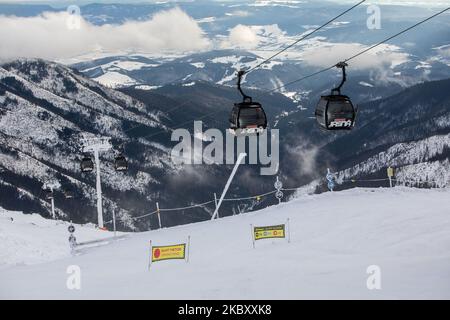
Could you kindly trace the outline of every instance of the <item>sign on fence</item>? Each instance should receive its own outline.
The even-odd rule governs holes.
[[[253,246],[255,249],[255,241],[258,240],[276,238],[287,238],[287,241],[290,242],[290,220],[288,217],[286,224],[275,225],[269,226],[255,226],[251,225]]]
[[[152,247],[152,262],[161,261],[161,260],[178,259],[185,259],[186,248],[186,244],[178,244],[176,245],[164,246],[160,246]]]
[[[387,169],[387,174],[389,179],[390,187],[392,188],[393,186],[392,179],[394,176],[394,168],[393,168],[389,166]]]
[[[179,244],[162,246],[152,246],[152,242],[150,240],[150,247],[151,255],[149,263],[149,269],[152,262],[156,262],[166,260],[180,259],[188,261],[189,257],[189,249],[190,237],[188,237],[188,242]]]
[[[387,174],[389,178],[392,178],[394,175],[394,168],[390,167],[388,167],[387,170]]]
[[[285,238],[285,224],[280,225],[272,226],[254,227],[254,239],[257,240],[271,238]]]

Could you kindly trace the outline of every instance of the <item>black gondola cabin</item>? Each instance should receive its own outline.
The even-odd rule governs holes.
[[[128,170],[128,163],[126,159],[123,155],[118,155],[115,159],[115,170],[120,172]]]
[[[243,134],[262,133],[267,126],[267,121],[265,113],[261,105],[258,103],[248,102],[250,103],[239,103],[235,104],[231,113],[229,121],[230,123],[230,131],[236,134]]]
[[[92,172],[94,169],[94,163],[90,157],[86,156],[81,160],[80,167],[82,172]]]
[[[249,135],[262,133],[267,127],[267,118],[264,110],[261,104],[257,102],[253,102],[251,97],[244,94],[241,88],[241,83],[242,77],[245,73],[245,71],[238,71],[238,89],[244,100],[240,103],[235,103],[229,118],[230,127],[229,129],[232,134],[239,135]]]
[[[342,95],[330,95],[326,96],[322,96],[317,106],[315,114],[317,121],[322,128],[329,130],[349,130],[353,128],[355,121],[355,113],[353,105],[349,97]]]
[[[346,74],[345,67],[348,65],[344,62],[340,62],[335,66],[342,69],[343,77],[340,85],[332,90],[330,95],[325,96],[321,96],[320,100],[316,107],[315,116],[318,123],[321,127],[327,130],[350,130],[354,127],[356,115],[356,112],[351,100],[348,96],[341,94],[340,90],[346,80]]]

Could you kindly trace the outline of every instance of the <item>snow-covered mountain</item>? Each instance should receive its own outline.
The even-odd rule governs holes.
[[[85,136],[104,136],[111,137],[116,150],[102,154],[102,183],[104,191],[105,221],[111,221],[113,208],[121,221],[122,227],[144,229],[157,225],[157,218],[135,221],[131,217],[143,215],[154,210],[157,201],[161,207],[182,207],[189,204],[210,201],[214,192],[219,193],[229,174],[230,166],[179,166],[172,162],[170,150],[177,143],[171,141],[171,131],[181,123],[192,132],[194,120],[202,117],[205,124],[204,129],[215,127],[225,130],[229,110],[238,97],[234,90],[204,83],[189,87],[171,86],[154,91],[134,90],[135,99],[118,91],[105,87],[67,67],[54,63],[41,60],[20,60],[3,65],[0,71],[0,128],[1,140],[0,165],[2,169],[0,175],[1,205],[10,209],[49,215],[50,206],[42,190],[45,183],[51,180],[58,180],[62,187],[57,191],[55,200],[58,218],[80,222],[96,222],[95,197],[95,174],[81,174],[80,169],[81,150],[80,139]],[[263,192],[274,183],[272,178],[259,178],[258,167],[249,165],[242,169],[246,174],[240,178],[248,182],[240,186],[238,178],[237,185],[230,190],[230,196],[239,196]],[[181,212],[166,213],[163,224],[167,226],[206,219],[214,209],[210,206],[197,208],[187,213]],[[293,108],[291,101],[280,95],[266,95],[261,98],[272,118],[285,107]],[[130,168],[127,174],[114,171],[114,157],[123,145]],[[66,189],[74,191],[77,196],[73,199],[64,199],[63,193]],[[205,119],[205,112],[216,114]]]
[[[71,65],[76,69],[87,76],[106,86],[120,88],[133,86],[141,89],[152,90],[170,84],[183,84],[188,85],[200,81],[211,82],[220,85],[236,86],[236,70],[248,70],[260,64],[270,53],[266,53],[237,50],[215,50],[209,52],[192,54],[187,56],[161,60],[138,55],[122,56],[114,56],[81,62]],[[349,80],[346,91],[352,94],[356,101],[366,101],[388,96],[398,92],[407,87],[422,81],[439,80],[447,77],[450,72],[450,64],[446,64],[444,59],[439,58],[437,51],[434,56],[425,61],[416,57],[410,57],[402,63],[379,69],[365,70],[348,68]],[[282,57],[268,63],[245,77],[244,86],[251,88],[255,88],[269,92],[305,75],[315,72],[320,68],[310,65],[299,52],[299,57]],[[328,91],[339,79],[339,71],[323,75],[319,75],[306,82],[302,82],[277,90],[297,103],[307,105],[310,98]],[[317,45],[327,47],[317,40]],[[302,47],[299,51],[309,50]]]
[[[26,203],[32,203],[32,207],[49,207],[42,199],[43,195],[40,189],[47,180],[57,179],[62,183],[62,187],[76,191],[78,200],[74,202],[57,199],[58,214],[63,216],[72,207],[70,218],[83,221],[91,220],[93,211],[94,197],[94,175],[80,175],[79,166],[81,137],[98,135],[111,137],[116,148],[122,144],[130,141],[130,136],[126,134],[126,128],[138,125],[150,132],[167,129],[160,119],[164,114],[147,110],[147,106],[119,92],[108,89],[64,66],[39,60],[22,60],[3,65],[0,71],[1,137],[2,141],[1,164],[5,172],[2,181],[2,193],[6,196],[2,201],[8,202],[8,198],[24,198],[22,209],[28,209]],[[105,154],[102,168],[104,177],[103,183],[106,190],[104,202],[109,210],[117,207],[119,215],[127,222],[134,207],[130,207],[111,194],[114,190],[119,191],[125,195],[124,199],[132,195],[138,201],[149,196],[146,191],[150,186],[160,183],[150,169],[165,166],[172,167],[167,155],[162,151],[160,146],[144,141],[133,141],[130,147],[144,149],[140,155],[145,161],[130,156],[130,165],[135,169],[131,175],[122,175],[114,171],[113,166],[114,152]]]
[[[2,171],[1,175],[2,205],[12,209],[49,214],[50,205],[44,198],[42,187],[45,182],[54,179],[61,181],[61,189],[57,191],[56,207],[59,217],[80,222],[96,221],[95,198],[95,176],[79,173],[80,138],[85,135],[99,135],[112,137],[116,150],[123,144],[130,163],[130,174],[120,174],[113,170],[114,152],[102,154],[102,164],[106,221],[110,220],[114,208],[126,228],[147,229],[158,222],[151,219],[135,221],[131,218],[153,211],[156,200],[163,206],[182,206],[211,200],[213,191],[219,193],[228,176],[228,166],[175,166],[170,157],[170,150],[174,143],[170,141],[171,128],[178,127],[181,122],[190,130],[192,124],[186,123],[186,119],[203,119],[206,127],[214,127],[225,130],[230,106],[240,98],[235,89],[200,81],[190,87],[182,84],[165,86],[152,90],[130,88],[121,90],[126,94],[105,87],[64,66],[40,60],[21,60],[3,65],[1,72],[0,87],[2,151],[0,155]],[[263,94],[257,91],[250,91],[252,95],[257,95],[265,107],[271,125],[280,129],[280,175],[287,186],[298,186],[322,177],[327,167],[340,171],[345,178],[385,176],[385,167],[391,165],[403,168],[397,172],[403,180],[416,180],[419,175],[435,178],[438,186],[448,185],[448,141],[449,125],[448,92],[441,89],[447,86],[447,80],[418,85],[389,98],[361,105],[356,128],[348,134],[333,134],[320,132],[311,116],[312,108],[300,108],[290,99],[279,94]],[[259,177],[256,166],[244,166],[229,194],[239,197],[267,192],[272,189],[273,177]],[[173,212],[165,215],[165,225],[171,225],[207,219],[213,207],[201,207],[188,213]],[[76,199],[64,199],[63,192],[66,188],[77,193]],[[230,212],[255,208],[253,203],[243,208],[227,204]],[[275,202],[274,198],[258,206],[263,206]],[[417,149],[422,151],[418,157],[416,151],[404,152]]]
[[[396,168],[395,179],[397,185],[411,185],[431,187],[446,187],[450,186],[450,134],[445,135],[437,135],[418,141],[396,144],[384,151],[379,153],[360,163],[337,174],[337,182],[341,183],[345,180],[350,180],[358,177],[365,176],[384,171],[388,165],[389,166]]]
[[[25,216],[0,212],[0,228],[9,231],[0,235],[0,249],[9,244],[15,250],[0,250],[0,263],[4,265],[0,277],[0,298],[67,299],[246,299],[309,299],[316,298],[353,299],[446,299],[450,297],[449,261],[450,255],[449,189],[425,190],[401,187],[390,189],[360,189],[306,196],[256,212],[210,221],[143,233],[135,233],[120,241],[106,241],[94,248],[83,248],[74,256],[70,257],[65,228],[29,215]],[[156,262],[148,269],[150,253],[149,240],[154,246],[185,243],[190,235],[189,262],[181,260]],[[289,217],[290,244],[286,239],[258,240],[253,249],[250,225],[263,226],[287,223]],[[66,273],[68,266],[78,266],[81,273],[81,290],[69,290],[66,285],[68,278],[74,273]],[[80,243],[94,236],[101,237],[101,231],[91,231],[76,225],[75,235]],[[367,286],[374,267],[379,271],[381,290],[369,290]],[[42,251],[53,254],[54,261],[36,265],[35,254]],[[40,241],[26,242],[25,233]],[[67,250],[62,254],[64,244]]]

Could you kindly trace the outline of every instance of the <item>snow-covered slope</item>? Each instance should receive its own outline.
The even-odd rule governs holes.
[[[28,265],[56,260],[57,259],[66,258],[70,256],[70,250],[67,244],[69,222],[51,220],[45,219],[38,214],[26,215],[20,212],[6,211],[0,207],[0,269],[15,266]],[[84,241],[89,241],[113,237],[113,233],[96,229],[93,224],[79,225],[75,224],[77,235]]]
[[[205,222],[132,235],[123,241],[86,251],[81,255],[39,265],[12,267],[0,273],[0,298],[118,298],[195,299],[246,298],[250,299],[343,298],[388,299],[405,298],[450,298],[450,204],[449,189],[423,190],[399,187],[392,189],[358,189],[307,196],[257,212],[225,218],[212,222]],[[147,270],[150,239],[156,245],[174,244],[185,241],[191,235],[190,261],[168,261],[155,263]],[[284,240],[262,240],[252,249],[250,225],[268,225],[284,223],[288,217],[291,222],[291,244]],[[71,264],[81,267],[81,290],[66,289],[67,269]],[[366,286],[368,266],[379,265],[381,272],[381,290],[368,290]],[[49,237],[50,229],[35,234],[41,237]],[[61,235],[59,242],[66,243],[66,235]]]

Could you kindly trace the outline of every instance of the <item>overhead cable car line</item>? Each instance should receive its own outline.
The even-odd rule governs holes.
[[[325,27],[347,13],[368,0],[363,0],[343,12],[337,16],[331,19],[317,28],[298,39],[294,42],[275,54],[268,58],[249,70],[244,72],[242,75],[247,74],[259,68],[264,64],[291,48],[297,44]],[[168,111],[163,112],[169,113],[176,110],[185,105],[189,103],[189,101],[185,101],[185,102],[173,108]],[[135,129],[142,126],[147,125],[142,123],[137,125],[123,131],[125,133],[126,133]],[[182,77],[173,81],[167,85],[175,85],[179,81],[184,79],[186,77]],[[98,110],[91,110],[97,112],[101,114]]]
[[[443,10],[397,33],[375,44],[342,61],[347,62],[363,54],[364,54],[378,46],[403,34],[432,19],[444,13],[450,9],[450,7],[448,7]],[[333,65],[310,74],[277,87],[273,89],[267,91],[263,91],[263,93],[269,94],[291,85],[302,81],[333,69],[337,66],[334,63]],[[148,138],[167,132],[167,130],[161,130],[150,134],[139,138]],[[216,114],[222,111],[220,110],[202,116],[193,120],[200,120],[215,114]],[[183,122],[178,125],[178,128],[182,128],[182,126],[192,121],[193,119]],[[175,130],[174,128],[168,128],[171,130]],[[350,10],[354,7],[347,9]],[[256,69],[256,67],[252,69],[251,70]],[[360,3],[356,4],[359,5]],[[177,107],[173,108],[176,109]]]
[[[281,54],[307,38],[318,31],[322,29],[342,16],[349,12],[363,3],[367,0],[363,0],[358,3],[354,5],[337,16],[331,19],[317,28],[298,39],[296,41],[289,45],[284,48],[263,61],[254,67],[244,72],[247,74],[259,68],[263,65]]]
[[[347,62],[371,50],[376,47],[397,37],[420,25],[449,10],[450,8],[450,7],[447,7],[447,8],[423,20],[401,31],[394,35],[389,37],[382,41],[356,54],[345,60],[343,61]]]
[[[244,93],[241,86],[242,78],[247,74],[259,68],[263,65],[295,45],[326,26],[337,19],[366,1],[367,0],[363,0],[332,19],[310,32],[306,34],[299,39],[263,61],[252,68],[248,70],[239,70],[237,74],[238,77],[237,88],[243,98],[242,102],[238,103],[235,103],[229,118],[229,132],[237,136],[259,135],[265,131],[267,127],[267,117],[262,105],[258,102],[252,100],[252,98]]]
[[[342,61],[347,62],[357,57],[362,55],[375,48],[401,35],[434,18],[442,14],[450,9],[450,7],[448,7],[443,10],[405,29],[367,48]],[[303,77],[292,81],[265,92],[266,93],[271,93],[273,92],[291,85],[322,73],[335,68],[336,64],[318,71],[309,75]]]
[[[337,65],[333,65],[331,66],[303,77],[292,81],[285,84],[277,87],[268,91],[263,92],[266,93],[268,93],[269,94],[291,85],[295,83],[300,82],[307,79],[315,76],[330,70],[335,68],[336,66]]]
[[[323,118],[324,122],[322,127],[327,130],[350,130],[355,126],[356,111],[351,102],[350,98],[340,93],[340,89],[345,81],[346,78],[345,73],[346,62],[351,60],[400,35],[432,19],[450,9],[447,8],[391,36],[378,43],[367,48],[343,61],[328,67],[265,92],[269,94],[273,92],[330,70],[337,67],[343,70],[343,79],[338,88],[333,89],[331,95],[321,97],[321,101],[326,103],[322,117],[316,115],[317,119]],[[259,133],[266,128],[267,122],[263,121],[265,117],[264,111],[259,103],[252,102],[252,98],[243,93],[240,85],[241,79],[247,71],[238,71],[238,89],[243,97],[243,102],[235,104],[230,116],[230,131],[233,132],[239,131],[238,135],[245,134]],[[257,128],[252,132],[245,132],[242,130],[248,130],[248,128]],[[218,113],[219,111],[211,113],[213,114]],[[352,10],[355,6],[347,10]],[[242,113],[244,108],[246,113]],[[356,5],[363,3],[361,2]]]

